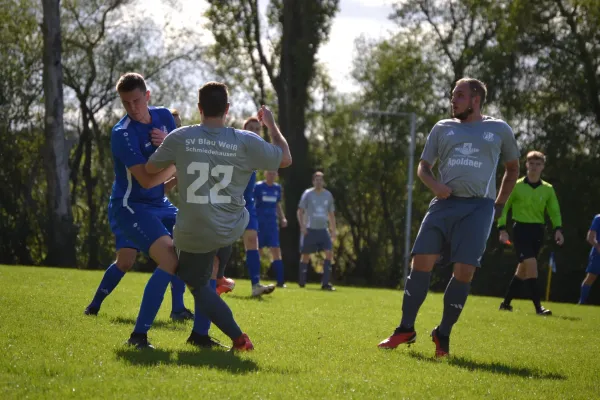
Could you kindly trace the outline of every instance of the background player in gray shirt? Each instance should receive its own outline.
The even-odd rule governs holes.
[[[435,195],[423,220],[413,248],[412,270],[405,286],[401,322],[394,334],[380,343],[379,348],[392,349],[403,343],[413,343],[416,339],[414,325],[418,311],[427,294],[431,272],[446,242],[450,245],[450,262],[454,264],[452,277],[445,292],[443,317],[440,324],[430,333],[436,346],[436,357],[443,357],[449,355],[449,336],[463,309],[470,289],[470,283],[483,255],[494,217],[498,218],[518,178],[519,166],[519,151],[512,129],[504,121],[481,115],[481,108],[485,101],[487,93],[485,85],[476,79],[464,78],[457,82],[452,94],[452,118],[439,121],[428,136],[418,169],[418,177]],[[506,169],[498,197],[495,182],[498,161],[503,162]],[[433,176],[431,169],[438,160],[438,179]]]
[[[253,346],[247,335],[240,330],[228,306],[209,285],[215,253],[217,249],[231,244],[241,236],[248,222],[249,216],[246,209],[243,194],[253,170],[282,168],[291,165],[291,157],[287,143],[277,128],[270,110],[263,106],[258,113],[259,120],[269,128],[273,144],[269,144],[253,133],[225,127],[224,122],[229,109],[227,86],[221,83],[209,82],[199,90],[199,109],[203,124],[179,128],[171,133],[152,156],[146,166],[147,172],[156,173],[174,164],[178,168],[179,210],[174,231],[174,243],[179,260],[177,273],[187,284],[195,299],[196,314],[206,316],[233,341],[233,349],[251,350]],[[193,329],[188,342],[192,344],[205,343]]]
[[[297,215],[301,231],[301,257],[299,271],[299,283],[300,287],[304,287],[306,283],[309,258],[311,254],[320,251],[325,251],[326,257],[323,268],[322,290],[334,291],[335,289],[329,282],[331,270],[332,256],[332,240],[335,240],[336,234],[336,229],[334,200],[332,195],[328,190],[324,189],[324,174],[321,172],[316,172],[313,176],[313,188],[307,189],[303,194],[299,203]]]

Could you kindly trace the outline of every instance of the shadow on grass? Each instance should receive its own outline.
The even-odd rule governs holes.
[[[122,348],[115,351],[118,360],[122,360],[131,365],[136,366],[171,365],[203,367],[213,368],[226,371],[232,373],[242,374],[258,370],[258,366],[254,361],[240,358],[234,353],[220,350],[214,350],[206,349],[199,351],[170,351],[157,349],[151,350],[141,350],[126,348]]]
[[[155,320],[152,325],[153,328],[165,328],[175,330],[185,327],[187,328],[186,321],[175,321]],[[128,325],[132,325],[132,330],[136,323],[136,319],[125,317],[116,317],[109,320],[113,323]]]
[[[238,300],[242,300],[261,301],[266,301],[270,296],[271,295],[255,296],[250,295],[244,296],[243,296],[235,294],[227,294],[227,296],[222,298],[226,299],[227,297]]]
[[[555,373],[549,373],[536,369],[524,367],[518,367],[512,366],[499,362],[481,362],[462,357],[451,356],[447,359],[442,361],[454,366],[472,371],[481,371],[494,373],[503,375],[514,376],[544,380],[565,380],[568,378],[564,375]],[[441,361],[432,357],[428,357],[415,351],[409,351],[407,355],[420,361],[435,362]]]
[[[577,317],[558,315],[554,315],[554,318],[557,318],[563,320],[576,322],[577,321],[581,321],[582,319],[581,317]]]

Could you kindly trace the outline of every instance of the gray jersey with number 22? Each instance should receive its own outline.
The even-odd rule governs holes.
[[[210,128],[200,125],[181,127],[170,133],[149,161],[159,167],[165,167],[173,163],[176,164],[179,193],[179,209],[174,230],[174,242],[176,247],[183,251],[194,253],[205,253],[231,244],[241,236],[247,225],[249,216],[246,210],[243,195],[253,170],[278,170],[282,157],[282,150],[278,147],[268,143],[254,133],[230,128]]]

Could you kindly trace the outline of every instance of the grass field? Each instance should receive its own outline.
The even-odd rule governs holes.
[[[515,313],[497,312],[498,298],[470,297],[460,320],[454,329],[451,344],[452,359],[442,361],[433,360],[434,348],[428,334],[441,318],[442,294],[429,294],[417,322],[418,342],[410,348],[402,347],[394,351],[383,351],[376,348],[378,342],[390,333],[399,321],[402,296],[400,291],[338,287],[335,293],[321,292],[316,285],[301,290],[294,284],[261,300],[249,298],[249,281],[239,281],[235,291],[225,296],[242,328],[249,334],[255,346],[255,352],[238,354],[214,350],[199,351],[185,343],[192,323],[174,324],[168,318],[171,302],[169,289],[150,338],[157,350],[138,352],[123,345],[133,327],[148,274],[128,274],[105,303],[98,317],[86,317],[82,313],[102,276],[101,272],[22,267],[0,267],[0,399],[27,398],[141,398],[254,399],[385,398],[444,399],[457,398],[590,399],[600,397],[600,308],[554,303],[545,304],[556,314],[551,317],[538,317],[528,301],[514,301]],[[212,334],[227,344],[228,340],[213,327]],[[186,304],[193,305],[190,294],[186,293]]]

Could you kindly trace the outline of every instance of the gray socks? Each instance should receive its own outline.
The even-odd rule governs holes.
[[[399,328],[413,329],[418,312],[427,295],[430,280],[431,272],[425,272],[412,270],[407,280],[404,293],[402,308],[402,318]]]
[[[439,326],[439,331],[442,335],[449,336],[451,332],[453,325],[457,322],[466,302],[470,289],[471,284],[467,283],[461,282],[452,277],[446,289],[444,297],[444,307],[442,320]]]

